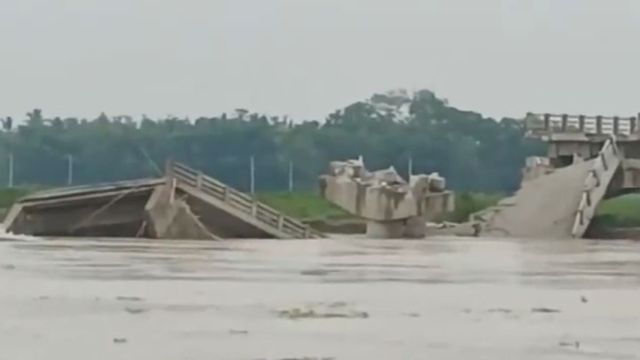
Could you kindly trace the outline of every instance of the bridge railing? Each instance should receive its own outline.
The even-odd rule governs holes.
[[[585,180],[584,187],[578,207],[572,230],[572,237],[581,237],[588,227],[599,201],[604,197],[610,180],[620,163],[619,151],[614,136],[606,141],[587,176]]]
[[[285,215],[269,206],[257,201],[255,198],[233,188],[217,180],[187,166],[176,162],[170,162],[167,166],[167,170],[171,176],[179,182],[189,186],[195,188],[209,196],[213,197],[242,212],[294,238],[304,239],[305,238],[316,238],[323,237],[322,234],[316,231],[309,226],[297,220]]]
[[[534,132],[539,131],[551,133],[558,132],[569,132],[592,134],[627,135],[634,133],[640,130],[639,121],[640,116],[624,117],[574,115],[562,114],[541,114],[529,113],[525,119],[525,125],[527,129]]]

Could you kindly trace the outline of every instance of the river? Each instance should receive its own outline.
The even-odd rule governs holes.
[[[155,359],[215,360],[354,359],[640,359],[640,242],[627,241],[600,241],[582,240],[547,241],[443,237],[423,241],[344,239],[292,241],[254,240],[211,242],[105,239],[64,239],[0,241],[0,359]]]

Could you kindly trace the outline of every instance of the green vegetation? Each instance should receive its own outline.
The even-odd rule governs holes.
[[[456,193],[455,199],[456,205],[455,211],[447,216],[445,220],[455,222],[463,222],[468,220],[470,215],[477,212],[492,206],[498,203],[498,201],[504,197],[504,195],[498,194],[472,193],[465,192],[460,193]]]
[[[0,133],[0,184],[8,184],[8,155],[13,154],[15,169],[14,184],[66,185],[69,159],[73,159],[73,183],[84,184],[158,175],[168,157],[185,163],[244,191],[249,189],[249,158],[255,157],[256,190],[260,192],[279,192],[287,189],[289,166],[293,163],[295,188],[301,191],[314,191],[317,187],[317,178],[327,167],[329,161],[352,158],[362,155],[369,169],[393,167],[406,176],[408,160],[412,157],[414,173],[437,172],[446,177],[450,187],[458,191],[491,192],[509,192],[516,189],[520,181],[520,169],[526,156],[543,154],[543,144],[525,140],[522,123],[513,119],[495,120],[474,112],[459,110],[429,91],[424,90],[411,94],[404,92],[378,94],[366,101],[356,103],[330,114],[327,118],[294,123],[288,119],[263,115],[239,109],[233,113],[189,119],[172,117],[157,119],[101,115],[92,120],[69,117],[47,117],[43,111],[36,109],[17,121],[4,119],[5,130]]]
[[[333,219],[337,219],[349,217],[349,214],[327,201],[317,194],[309,192],[295,192],[293,193],[263,193],[258,195],[259,200],[290,216],[305,220]]]
[[[310,192],[299,192],[295,193],[263,193],[258,195],[259,199],[269,205],[291,216],[307,220],[334,219],[343,219],[351,217],[348,213],[328,202],[318,195]],[[496,204],[504,196],[500,194],[489,194],[464,192],[456,195],[456,209],[453,213],[446,215],[445,220],[455,222],[466,222],[471,214]]]
[[[394,166],[400,174],[407,176],[409,159],[413,159],[413,173],[437,172],[446,178],[448,186],[460,194],[457,199],[457,209],[448,220],[463,221],[472,213],[495,203],[500,196],[480,194],[507,193],[516,190],[520,182],[520,170],[527,156],[544,154],[544,144],[526,139],[521,121],[507,118],[498,121],[474,112],[457,109],[427,89],[413,93],[400,91],[378,94],[334,112],[322,119],[293,122],[286,118],[274,117],[239,109],[232,113],[194,119],[171,117],[156,119],[101,115],[92,120],[69,117],[47,117],[39,108],[27,113],[25,119],[0,119],[5,129],[0,132],[0,184],[7,184],[9,163],[12,154],[14,162],[14,183],[18,185],[61,186],[67,184],[69,165],[73,164],[73,184],[86,184],[161,175],[164,162],[170,158],[198,169],[242,191],[249,191],[250,157],[255,159],[255,186],[262,200],[292,216],[309,219],[326,218],[344,218],[345,214],[316,195],[318,177],[326,170],[329,162],[363,156],[367,167],[372,170]],[[9,190],[0,201],[6,206],[24,193],[19,190]],[[292,166],[296,193],[287,193],[290,166]]]
[[[18,199],[27,195],[35,190],[34,188],[26,187],[20,188],[0,188],[0,222],[4,218],[8,210],[14,202],[16,202]]]
[[[636,194],[632,194],[611,199],[603,202],[598,209],[597,215],[594,219],[596,225],[604,227],[640,227],[640,195]]]
[[[34,189],[30,188],[5,188],[0,190],[0,209],[6,209],[10,207],[14,202],[20,198],[25,196],[34,191]]]

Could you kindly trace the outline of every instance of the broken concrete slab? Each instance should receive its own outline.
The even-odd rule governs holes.
[[[317,238],[325,236],[297,220],[285,215],[218,181],[180,164],[170,163],[165,177],[50,190],[25,197],[14,204],[4,222],[5,228],[11,233],[41,236],[90,236],[113,237],[141,237],[171,239],[269,238],[286,238],[290,239]]]

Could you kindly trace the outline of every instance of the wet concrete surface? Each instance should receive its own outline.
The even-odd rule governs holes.
[[[0,242],[0,359],[266,359],[640,359],[640,243],[627,241],[522,241],[510,239],[440,238],[423,241],[344,239],[293,241],[261,240],[206,242],[139,240],[79,240],[61,239]]]

